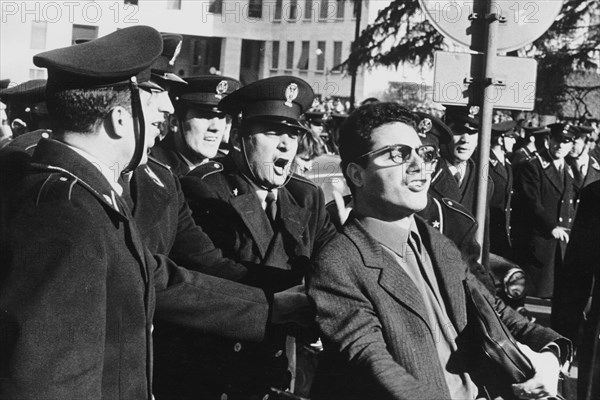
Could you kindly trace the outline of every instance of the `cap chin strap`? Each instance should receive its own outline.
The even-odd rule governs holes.
[[[269,191],[280,188],[284,186],[288,183],[292,176],[292,172],[293,162],[290,166],[289,172],[284,182],[280,185],[272,187],[268,187],[260,183],[259,183],[258,179],[250,167],[249,161],[247,156],[245,147],[244,138],[241,138],[241,151],[243,155],[246,166],[251,175],[251,180],[258,186],[262,189]]]
[[[131,77],[130,80],[129,85],[131,97],[132,115],[135,143],[134,153],[131,160],[121,173],[126,174],[135,170],[140,165],[145,149],[145,121],[136,77]]]

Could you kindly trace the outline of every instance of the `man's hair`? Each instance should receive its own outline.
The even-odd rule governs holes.
[[[372,144],[371,135],[374,129],[386,124],[396,122],[400,122],[408,125],[416,130],[418,118],[410,110],[399,104],[391,102],[383,102],[379,103],[373,103],[364,105],[355,110],[342,124],[339,131],[339,148],[341,160],[341,169],[349,187],[353,192],[354,188],[352,183],[346,174],[346,168],[350,162],[356,162],[359,157],[367,153],[371,150]]]
[[[120,106],[131,111],[130,92],[128,87],[109,88],[81,89],[55,90],[50,89],[47,94],[47,103],[49,114],[51,118],[53,130],[58,133],[68,131],[90,134],[94,132],[97,128],[116,106]]]

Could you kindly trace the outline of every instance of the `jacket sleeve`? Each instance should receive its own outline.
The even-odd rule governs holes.
[[[264,339],[270,314],[270,308],[265,292],[261,289],[244,285],[239,283],[193,271],[177,266],[173,261],[163,256],[156,255],[152,256],[146,256],[154,271],[153,275],[156,291],[156,318],[186,326],[198,329],[199,333],[221,336],[238,340],[254,341],[258,342]]]
[[[89,399],[102,397],[102,381],[106,331],[107,275],[109,256],[103,233],[93,228],[94,215],[68,201],[52,201],[34,205],[25,205],[12,219],[7,240],[2,245],[3,269],[0,284],[0,397],[8,399],[71,398]]]
[[[417,380],[400,364],[394,360],[387,347],[382,331],[382,325],[372,304],[366,294],[359,271],[361,256],[355,251],[348,254],[348,247],[334,248],[340,242],[336,239],[317,257],[314,273],[310,279],[309,296],[314,300],[317,310],[317,322],[323,336],[324,344],[331,344],[334,352],[339,352],[343,360],[373,379],[373,383],[386,399],[442,399],[446,396],[442,393],[438,393],[429,386]]]
[[[600,196],[592,190],[599,187],[596,183],[583,189],[576,217],[564,259],[563,272],[556,286],[556,291],[553,302],[552,317],[552,327],[575,342],[579,327],[583,319],[585,306],[589,298],[594,280],[594,268],[600,270],[600,216],[597,208],[600,203]]]
[[[540,171],[537,167],[538,160],[526,162],[520,170],[517,181],[517,189],[521,197],[521,201],[525,203],[527,212],[531,212],[534,223],[537,230],[550,237],[552,231],[557,225],[557,221],[549,216],[542,203],[541,184],[542,177]]]

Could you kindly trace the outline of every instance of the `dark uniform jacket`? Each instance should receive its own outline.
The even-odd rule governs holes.
[[[553,294],[556,266],[560,266],[566,246],[566,242],[555,240],[551,233],[554,228],[558,226],[570,229],[575,215],[574,182],[571,173],[565,162],[562,177],[557,171],[548,152],[543,152],[523,165],[516,180],[515,188],[519,197],[518,210],[515,210],[513,231],[516,231],[515,244],[515,256],[518,262],[525,270],[529,276],[528,282],[533,286],[527,290],[529,295],[540,297],[551,298]]]
[[[196,221],[211,238],[217,248],[221,249],[225,256],[239,262],[259,264],[252,273],[252,277],[243,281],[272,293],[286,289],[302,283],[305,275],[311,267],[311,261],[316,251],[335,235],[335,228],[330,222],[324,206],[323,193],[317,186],[302,178],[295,176],[283,187],[278,190],[277,205],[280,215],[278,226],[272,227],[252,185],[237,171],[230,158],[225,158],[224,170],[218,173],[204,175],[195,170],[181,179],[182,187]],[[269,340],[260,345],[206,338],[196,340],[195,351],[206,355],[194,368],[204,381],[191,391],[197,396],[218,397],[225,393],[230,398],[246,398],[250,394],[264,396],[270,386],[285,388],[288,382],[284,332],[273,332]]]
[[[578,356],[579,360],[578,369],[578,400],[591,400],[600,398],[600,237],[600,182],[594,182],[581,191],[581,199],[567,249],[564,261],[564,268],[557,283],[552,313],[552,325],[554,329],[576,342],[580,324],[584,322],[584,334],[579,346]],[[592,305],[584,320],[584,310],[588,301],[590,293],[592,293]]]
[[[190,168],[179,152],[175,149],[174,135],[177,133],[171,132],[152,148],[151,153],[155,159],[164,164],[169,166],[175,175],[179,177],[183,176],[189,172]]]
[[[437,333],[431,326],[422,296],[410,277],[391,255],[364,228],[359,221],[351,216],[342,233],[332,240],[319,254],[309,288],[309,295],[317,304],[317,322],[321,330],[325,350],[320,365],[320,374],[314,388],[312,399],[379,399],[449,399],[450,395],[436,348]],[[466,333],[467,315],[464,282],[488,298],[517,340],[538,351],[549,343],[560,338],[555,332],[532,323],[493,297],[470,273],[457,248],[452,242],[419,218],[414,217],[424,246],[429,254],[449,316],[460,338]],[[474,364],[455,364],[456,372],[474,370]],[[471,342],[457,340],[458,350],[463,351]]]
[[[197,328],[199,332],[257,341],[264,339],[269,306],[262,291],[237,285],[229,281],[190,272],[176,266],[164,257],[151,255],[144,245],[127,207],[96,167],[67,146],[57,141],[44,139],[37,146],[31,165],[15,193],[2,195],[2,201],[10,201],[9,213],[1,215],[7,227],[2,238],[2,273],[0,281],[1,338],[0,343],[0,397],[10,399],[97,399],[102,398],[151,399],[152,343],[152,322],[155,317]],[[156,302],[157,291],[162,299]]]
[[[490,164],[489,175],[493,183],[493,190],[489,205],[490,231],[490,252],[509,259],[513,258],[512,252],[511,233],[511,220],[513,185],[513,175],[512,166],[509,160],[505,158],[505,164],[503,165],[493,152],[490,152]]]
[[[573,171],[573,175],[575,180],[576,189],[578,193],[581,189],[598,180],[600,180],[600,164],[597,159],[590,155],[589,158],[587,170],[585,176],[578,177],[576,169],[577,167],[574,160],[567,159],[567,161]]]

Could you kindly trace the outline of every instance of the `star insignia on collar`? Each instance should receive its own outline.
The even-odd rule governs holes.
[[[437,228],[435,229],[440,229],[440,222],[436,220],[437,221],[433,221],[432,223],[432,227]]]
[[[233,196],[236,197],[238,196],[238,189],[236,188],[234,188],[232,192]]]

